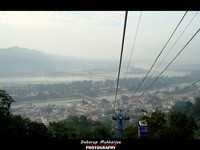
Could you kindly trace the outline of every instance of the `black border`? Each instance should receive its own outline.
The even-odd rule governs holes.
[[[138,139],[129,140],[121,139],[123,140],[117,139],[117,141],[121,141],[121,144],[117,145],[115,150],[135,150],[133,149],[142,150],[147,150],[151,149],[156,150],[161,150],[165,149],[170,150],[179,149],[177,150],[184,149],[193,149],[197,148],[197,150],[200,143],[200,139],[194,140],[188,140],[184,139],[176,140],[162,140]],[[71,140],[46,140],[39,141],[35,139],[36,140],[17,140],[13,141],[11,140],[3,141],[5,145],[9,145],[9,149],[11,147],[15,149],[42,149],[57,150],[61,149],[66,150],[72,149],[73,150],[86,150],[86,147],[82,144],[81,143],[81,139]],[[95,140],[94,138],[93,141],[99,141],[104,139]],[[110,140],[113,141],[113,139]]]
[[[200,6],[198,1],[192,2],[193,1],[188,2],[182,1],[183,2],[169,1],[165,1],[161,0],[157,1],[130,1],[132,0],[126,1],[120,1],[114,0],[116,1],[110,0],[112,1],[48,1],[44,2],[40,1],[26,1],[22,2],[18,1],[2,1],[0,7],[0,11],[27,11],[31,10],[36,11],[34,10],[41,11],[52,11],[56,10],[63,11],[102,11],[100,10],[107,11],[126,11],[126,10],[130,11],[134,10],[139,11],[143,10],[146,11],[156,11],[169,10],[171,11],[200,10]],[[154,149],[152,150],[159,149],[159,150],[166,149],[180,149],[185,148],[192,149],[198,147],[200,144],[200,139],[196,140],[146,140],[121,140],[122,144],[117,147],[116,150],[122,149],[124,150],[143,149],[147,150],[148,149]],[[1,138],[1,142],[12,147],[16,149],[20,148],[21,149],[29,149],[27,148],[36,149],[66,149],[83,150],[86,148],[80,144],[81,140],[72,140],[50,141],[52,140],[40,141],[34,140],[28,141],[24,140],[22,141],[2,140]]]
[[[158,11],[165,10],[170,10],[174,11],[181,10],[192,10],[197,11],[195,10],[200,10],[200,6],[198,1],[178,1],[172,0],[174,1],[164,0],[150,0],[152,1],[146,0],[139,0],[135,1],[131,0],[123,1],[117,0],[97,1],[80,0],[68,1],[64,0],[56,1],[48,0],[50,1],[4,1],[6,0],[2,1],[0,6],[0,10],[8,10],[6,11],[13,10],[21,10],[25,11],[30,10],[39,10],[37,11],[44,10],[51,11],[55,10],[74,11],[78,10],[80,11],[84,10],[97,11],[103,10],[110,11],[118,11],[135,10],[139,11],[144,10],[152,11],[154,10]]]

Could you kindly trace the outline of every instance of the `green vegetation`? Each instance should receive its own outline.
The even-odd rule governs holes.
[[[13,98],[4,90],[0,90],[0,116],[8,114],[7,115],[10,113],[9,110],[12,102],[14,102]]]
[[[42,123],[38,123],[27,118],[22,118],[21,116],[17,115],[10,114],[9,109],[12,102],[14,102],[12,98],[8,95],[6,91],[0,90],[0,104],[1,102],[0,108],[1,112],[0,117],[0,138],[9,139],[35,139],[39,140],[54,139],[58,140],[75,139],[112,139],[110,131],[112,122],[110,121],[105,122],[93,121],[82,115],[80,116],[70,116],[63,121],[55,122],[50,122],[48,126],[46,126]],[[174,110],[168,114],[165,114],[158,109],[154,112],[147,118],[148,128],[148,132],[147,139],[193,139],[199,137],[199,132],[198,127],[200,120],[199,116],[200,98],[196,98],[196,102],[197,103],[193,104],[186,102],[183,108],[184,112]],[[129,123],[124,130],[123,139],[137,139],[137,123]]]
[[[198,128],[197,124],[191,116],[184,114],[180,112],[175,111],[169,114],[165,114],[161,112],[161,111],[157,109],[156,111],[152,113],[150,117],[147,118],[148,130],[148,134],[146,138],[149,139],[194,139],[195,137],[195,130],[196,132]],[[137,124],[130,124],[126,129],[124,133],[124,138],[129,139],[138,139],[137,132]]]

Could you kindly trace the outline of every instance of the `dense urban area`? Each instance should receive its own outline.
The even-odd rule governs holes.
[[[32,120],[40,122],[47,124],[52,121],[59,121],[64,119],[71,115],[84,115],[93,120],[101,120],[110,119],[113,114],[112,112],[114,105],[114,95],[116,87],[115,86],[116,80],[106,80],[104,81],[78,81],[70,83],[45,84],[33,85],[23,85],[7,87],[4,88],[13,98],[15,101],[12,108],[12,113],[21,115],[21,116],[30,118]],[[154,86],[154,90],[146,93],[141,97],[138,96],[132,97],[134,89],[137,85],[141,79],[132,79],[134,78],[126,79],[122,79],[120,83],[119,95],[117,101],[117,107],[119,107],[121,102],[124,111],[128,108],[130,111],[128,115],[131,117],[131,121],[134,121],[136,117],[142,115],[141,109],[146,109],[149,113],[153,112],[157,108],[161,109],[164,112],[168,112],[176,102],[181,101],[190,101],[194,104],[195,98],[199,96],[199,88],[197,85],[186,89],[183,88],[190,83],[190,79],[193,82],[195,77],[191,76],[191,79],[184,77],[165,77],[161,78],[159,82]],[[188,83],[185,82],[183,87],[183,81],[186,81],[187,78]],[[176,85],[182,85],[181,87]]]
[[[112,116],[114,116],[113,109],[117,114],[120,109],[130,119],[125,122],[123,126],[123,138],[130,139],[137,139],[137,122],[143,118],[143,109],[147,112],[149,128],[148,138],[162,138],[166,139],[170,138],[175,139],[184,138],[199,138],[200,133],[199,126],[199,99],[200,87],[198,83],[199,82],[193,83],[198,80],[199,71],[192,71],[191,74],[183,76],[174,76],[170,77],[166,76],[161,76],[151,89],[145,92],[146,87],[156,78],[152,77],[146,80],[150,81],[140,87],[142,88],[134,95],[134,92],[143,78],[120,78],[117,98],[115,100],[116,84],[116,80],[112,79],[104,79],[106,78],[95,80],[86,80],[66,82],[25,84],[3,84],[2,89],[2,96],[8,94],[6,97],[11,99],[4,111],[11,114],[11,122],[15,122],[16,128],[20,125],[22,129],[11,134],[7,134],[7,131],[11,131],[15,129],[15,127],[7,126],[5,130],[2,131],[2,136],[6,134],[9,138],[27,138],[27,136],[31,138],[52,138],[64,139],[97,138],[113,138],[111,131],[113,124]],[[186,128],[174,128],[173,117],[180,119],[175,125],[185,122],[189,123],[183,125],[189,129],[183,130]],[[166,130],[173,130],[177,130],[172,133]],[[191,121],[190,115],[193,117]],[[114,137],[116,138],[117,133]]]

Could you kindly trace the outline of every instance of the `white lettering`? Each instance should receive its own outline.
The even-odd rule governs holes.
[[[102,140],[101,139],[100,144],[113,144],[118,145],[116,144],[121,144],[121,141],[116,141],[106,140]]]
[[[117,147],[113,146],[86,146],[86,149],[93,149],[91,150],[96,149],[115,149]]]
[[[87,141],[81,140],[81,144],[97,144],[99,142],[97,141],[91,141],[85,140]]]

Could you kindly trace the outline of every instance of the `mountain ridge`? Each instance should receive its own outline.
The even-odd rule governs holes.
[[[71,63],[74,58],[69,59],[69,57],[65,56],[66,60],[63,60],[65,59],[58,56],[60,55],[55,55],[42,52],[37,50],[25,48],[23,48],[16,46],[12,46],[14,47],[5,48],[1,48],[0,51],[0,66],[1,70],[0,75],[6,76],[25,75],[31,75],[43,72],[44,73],[49,71],[53,69],[53,70],[64,62],[70,62]]]
[[[98,68],[102,68],[106,66],[108,66],[106,61],[90,60],[79,58],[77,58],[73,56],[65,56],[54,54],[47,53],[32,49],[17,47],[19,46],[14,46],[12,47],[4,48],[0,48],[0,76],[6,77],[7,76],[21,76],[48,75],[57,74],[59,75],[74,72],[81,72],[80,69],[82,70],[86,70],[97,67]],[[109,65],[117,64],[117,63],[110,61],[111,62]]]
[[[98,69],[104,70],[103,74],[107,71],[117,72],[119,61],[107,60],[108,61],[102,60],[89,60],[81,58],[77,58],[73,56],[67,56],[47,53],[33,49],[23,48],[16,46],[12,47],[4,48],[0,48],[0,77],[17,76],[37,76],[41,75],[52,76],[56,76],[69,75],[75,72],[83,73],[90,73]],[[132,64],[129,69],[133,69],[132,70],[134,74],[139,73],[146,73],[148,68],[144,68],[139,64],[143,64],[143,66],[147,66],[147,61],[135,60]],[[192,71],[197,70],[199,64],[177,64],[170,67],[171,70],[180,71]],[[122,70],[123,69],[128,67],[122,66]],[[149,60],[148,63],[152,63]],[[125,65],[128,63],[123,63]]]

